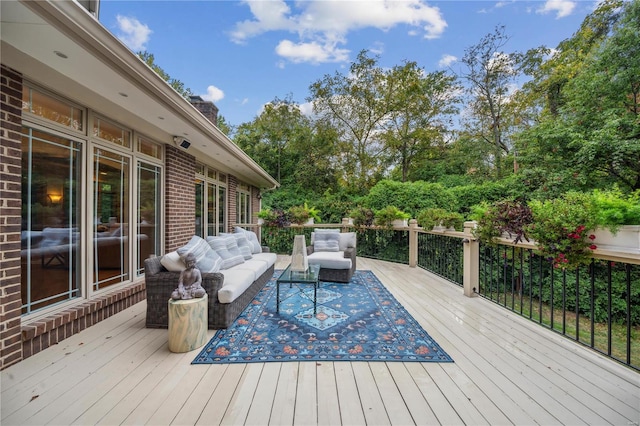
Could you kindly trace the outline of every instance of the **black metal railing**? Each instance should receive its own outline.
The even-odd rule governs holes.
[[[462,239],[441,234],[434,234],[418,232],[418,257],[417,262],[418,266],[444,278],[458,285],[463,286],[463,250]]]
[[[367,228],[357,228],[357,254],[358,256],[405,264],[409,264],[409,231],[401,229]]]
[[[595,259],[588,265],[571,270],[555,268],[549,260],[535,254],[535,250],[502,245],[494,246],[480,244],[479,288],[474,289],[478,294],[506,308],[635,369],[640,371],[640,342],[638,338],[640,331],[640,265]]]

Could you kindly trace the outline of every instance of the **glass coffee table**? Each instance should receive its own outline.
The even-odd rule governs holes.
[[[277,305],[276,312],[279,312],[280,296],[280,284],[289,284],[290,288],[294,284],[298,285],[311,284],[314,288],[314,314],[316,313],[317,299],[317,291],[319,284],[318,276],[319,276],[320,265],[309,265],[308,269],[305,272],[291,271],[291,263],[283,272],[277,280],[276,284],[277,286]]]

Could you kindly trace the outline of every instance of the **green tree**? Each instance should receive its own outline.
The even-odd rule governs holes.
[[[455,104],[460,101],[457,95],[460,88],[456,82],[456,78],[441,72],[427,73],[414,62],[407,62],[401,66],[395,66],[388,75],[387,81],[392,90],[388,119],[384,124],[385,131],[382,136],[393,162],[401,170],[401,179],[404,183],[409,178],[411,169],[420,167],[418,159],[431,157],[434,150],[438,150],[444,146],[452,127],[451,116],[459,111]]]
[[[192,91],[188,88],[186,88],[183,82],[177,79],[173,78],[163,70],[160,66],[155,63],[154,55],[146,51],[141,51],[136,54],[153,70],[181,95],[186,99],[193,95]]]
[[[386,169],[385,145],[380,137],[383,122],[388,118],[391,89],[387,84],[386,72],[378,64],[378,58],[368,56],[368,51],[364,50],[359,53],[357,60],[350,65],[349,74],[345,75],[337,72],[333,75],[327,75],[310,85],[310,95],[307,100],[313,103],[314,111],[322,122],[324,127],[334,127],[340,142],[340,155],[335,157],[342,174],[342,183],[346,186],[365,190],[373,185]]]
[[[512,92],[516,78],[520,72],[519,67],[522,60],[522,55],[518,53],[506,53],[502,50],[508,41],[504,26],[497,26],[493,32],[486,35],[476,44],[466,49],[461,62],[465,68],[460,74],[461,78],[468,82],[467,91],[469,98],[467,105],[469,115],[465,122],[466,131],[476,140],[489,144],[493,148],[492,159],[498,177],[502,176],[502,168],[503,156],[510,153],[513,145],[511,140],[507,136],[510,131],[509,124],[515,121],[513,117],[517,109],[511,101]]]

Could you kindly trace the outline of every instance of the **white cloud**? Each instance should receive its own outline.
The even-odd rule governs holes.
[[[289,40],[282,40],[275,49],[278,55],[295,63],[306,62],[314,63],[337,62],[347,61],[348,57],[349,51],[345,49],[340,49],[336,47],[335,43],[327,43],[321,44],[315,41],[307,43],[295,43]]]
[[[311,117],[313,116],[313,103],[311,102],[306,102],[299,105],[299,108],[302,114],[306,116]]]
[[[547,0],[544,5],[536,10],[537,13],[542,14],[551,13],[555,12],[557,19],[570,15],[576,6],[576,2],[571,0]]]
[[[204,100],[214,102],[214,103],[224,98],[224,92],[220,89],[212,85],[211,85],[207,87],[207,93],[201,96]]]
[[[140,22],[135,18],[117,15],[118,29],[121,32],[116,36],[131,49],[135,51],[144,50],[146,44],[149,40],[149,37],[152,31],[147,25]]]
[[[254,18],[237,23],[230,35],[233,42],[242,43],[261,34],[274,31],[281,31],[297,34],[298,40],[282,40],[275,50],[281,55],[294,62],[307,62],[316,63],[348,60],[347,50],[338,48],[337,44],[346,44],[346,37],[350,32],[365,28],[376,28],[382,31],[387,31],[399,25],[410,26],[408,32],[421,34],[424,38],[431,39],[440,37],[446,28],[447,24],[438,8],[427,5],[423,0],[382,0],[360,1],[315,0],[286,3],[282,0],[245,0]]]
[[[441,58],[438,63],[439,68],[445,68],[456,62],[458,59],[457,57],[449,54],[444,54]]]

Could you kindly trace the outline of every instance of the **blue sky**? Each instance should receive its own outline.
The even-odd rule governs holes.
[[[236,125],[253,120],[268,101],[289,96],[308,111],[309,85],[327,74],[346,73],[350,64],[363,48],[380,56],[379,65],[385,67],[400,65],[406,60],[415,61],[428,72],[456,66],[456,60],[462,57],[466,48],[475,44],[498,25],[504,25],[511,39],[505,47],[506,52],[522,51],[542,45],[553,48],[576,31],[586,15],[594,10],[597,0],[483,1],[362,0],[304,0],[293,2],[274,0],[242,1],[150,1],[101,0],[100,22],[134,51],[146,50],[154,55],[156,63],[172,77],[181,81],[194,93],[214,102],[230,124]]]

